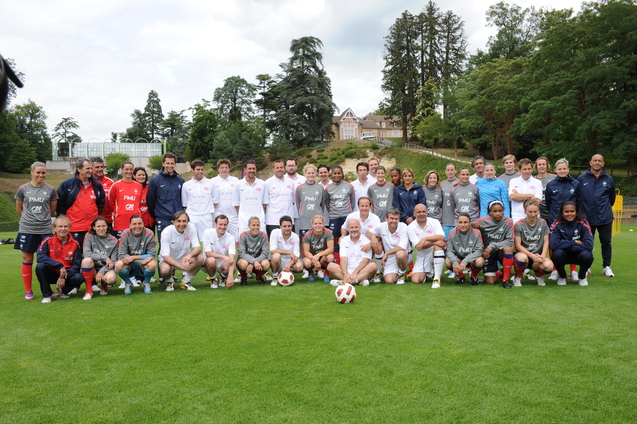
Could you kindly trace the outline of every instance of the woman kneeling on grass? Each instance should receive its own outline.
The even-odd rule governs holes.
[[[308,231],[303,239],[303,250],[304,258],[303,260],[304,268],[309,271],[308,281],[314,281],[314,270],[326,270],[328,264],[334,261],[334,247],[335,241],[331,231],[328,229],[324,228],[324,220],[322,215],[315,215],[312,219],[312,230]],[[324,282],[329,282],[329,276],[326,272],[324,275]]]
[[[240,285],[247,285],[247,274],[256,273],[256,282],[261,285],[267,284],[262,276],[270,270],[269,251],[269,245],[267,235],[260,231],[260,221],[258,217],[254,216],[249,219],[248,226],[250,232],[245,232],[240,235],[239,244],[239,250],[237,266],[240,276]]]
[[[139,277],[144,279],[144,293],[151,293],[150,284],[150,279],[155,273],[157,267],[157,263],[154,259],[156,252],[156,240],[152,232],[144,227],[144,223],[142,217],[138,215],[133,215],[130,219],[130,228],[122,232],[119,245],[118,260],[115,265],[116,272],[122,279],[125,284],[125,294],[132,294],[132,287],[131,276]]]
[[[118,240],[113,236],[109,234],[109,225],[105,217],[99,216],[92,221],[91,229],[85,239],[83,247],[82,273],[86,283],[86,294],[83,300],[89,300],[93,297],[93,292],[99,290],[101,295],[108,295],[108,285],[114,284],[117,280],[117,274],[115,270],[115,264],[118,259]],[[96,285],[101,283],[101,289]]]
[[[514,263],[515,271],[515,276],[513,279],[513,286],[522,287],[521,278],[524,270],[528,268],[534,270],[538,286],[545,286],[543,275],[552,271],[553,267],[553,262],[546,255],[549,248],[549,230],[545,220],[538,219],[539,213],[539,201],[532,199],[527,199],[523,204],[526,215],[525,220],[518,221],[514,226],[514,237],[516,254]],[[511,288],[509,283],[507,288]]]
[[[473,223],[472,227],[480,230],[484,241],[486,245],[482,255],[485,260],[484,271],[485,279],[487,284],[495,284],[502,276],[503,280],[503,288],[507,286],[514,260],[513,249],[514,242],[513,235],[513,224],[510,218],[504,216],[504,203],[499,200],[494,200],[488,203],[487,211],[489,215],[482,218]],[[504,272],[503,274],[498,271],[498,261],[503,264]]]
[[[551,231],[550,240],[552,250],[552,257],[559,275],[558,285],[566,285],[566,273],[563,267],[567,264],[574,264],[580,266],[578,276],[580,286],[588,286],[587,271],[593,263],[594,259],[592,253],[594,242],[590,226],[575,202],[567,201],[562,204]]]
[[[471,278],[471,285],[478,285],[479,283],[477,276],[484,264],[483,253],[483,243],[480,231],[471,228],[471,222],[469,214],[463,212],[458,215],[456,228],[450,232],[446,252],[447,257],[445,261],[447,267],[458,276],[456,285],[464,284],[465,281],[464,272],[467,266],[471,266],[470,280]]]
[[[81,249],[78,242],[70,236],[71,222],[65,215],[60,215],[53,222],[53,229],[54,235],[47,238],[40,244],[37,253],[38,263],[36,267],[36,274],[39,281],[43,297],[42,303],[50,303],[53,293],[50,286],[54,283],[62,298],[68,298],[71,294],[76,294],[84,279],[80,272],[81,256]]]

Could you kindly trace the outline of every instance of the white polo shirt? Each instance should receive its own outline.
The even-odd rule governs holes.
[[[235,185],[238,183],[239,179],[230,175],[225,179],[224,179],[219,175],[211,179],[214,185],[219,197],[218,205],[214,213],[214,217],[223,214],[227,216],[230,219],[237,217],[237,212],[232,203]]]
[[[284,238],[281,229],[274,229],[271,234],[270,239],[270,251],[277,249],[294,252],[292,253],[298,257],[300,257],[300,239],[298,235],[292,232],[290,238],[286,240]],[[285,258],[290,258],[290,255],[281,255]]]
[[[346,230],[348,229],[348,222],[352,219],[357,219],[361,224],[361,234],[364,235],[366,234],[368,230],[372,230],[375,227],[381,223],[380,218],[374,214],[370,210],[367,220],[363,221],[360,215],[360,211],[355,211],[348,215],[342,228]]]
[[[265,183],[269,200],[268,206],[266,212],[265,225],[279,225],[279,221],[282,216],[287,215],[294,219],[294,204],[296,188],[294,182],[285,176],[281,180],[275,176],[271,176]]]
[[[236,243],[235,239],[228,231],[221,237],[218,236],[216,228],[209,228],[204,231],[203,238],[204,252],[213,252],[217,254],[229,256],[232,255],[236,255]]]
[[[187,210],[188,215],[204,215],[214,213],[215,209],[214,204],[218,204],[220,201],[219,194],[212,179],[204,178],[199,181],[193,178],[182,185],[182,191],[181,196],[183,205]]]
[[[382,239],[384,250],[385,252],[389,251],[398,246],[408,251],[409,245],[409,238],[406,224],[401,222],[398,223],[398,227],[394,233],[390,232],[387,222],[383,222],[370,230],[373,235]]]
[[[531,194],[539,199],[542,199],[542,182],[539,180],[531,176],[528,180],[524,180],[522,176],[520,176],[511,180],[509,184],[509,197],[515,189],[518,194]],[[515,201],[511,200],[511,207],[512,221],[515,223],[520,220],[525,218],[526,214],[524,210],[523,202],[519,201]]]
[[[415,247],[423,238],[427,237],[431,237],[435,236],[440,235],[444,237],[444,231],[439,221],[435,219],[428,218],[424,228],[420,226],[418,222],[414,221],[408,225],[408,232],[410,243]]]
[[[180,261],[193,249],[200,246],[196,228],[194,224],[189,223],[183,233],[179,233],[174,225],[171,225],[164,229],[161,234],[161,249],[158,258],[160,262],[163,260],[163,256],[169,256],[176,261]]]
[[[249,184],[245,178],[240,180],[235,184],[233,196],[233,206],[239,206],[238,217],[238,234],[248,231],[248,222],[250,217],[254,216],[258,217],[262,226],[265,222],[265,213],[262,206],[269,204],[269,199],[265,183],[262,179],[256,178],[253,184]]]
[[[366,258],[371,260],[372,256],[372,249],[365,253],[362,249],[364,245],[371,243],[368,238],[361,234],[357,242],[353,242],[350,236],[343,237],[339,242],[340,248],[340,258],[347,258],[347,271],[351,274],[361,263]]]

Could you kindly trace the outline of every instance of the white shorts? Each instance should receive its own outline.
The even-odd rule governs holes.
[[[201,215],[194,215],[190,216],[190,222],[194,224],[196,228],[198,237],[201,242],[202,240],[203,234],[205,230],[210,228],[214,228],[213,217],[212,212],[211,214]]]
[[[432,268],[433,261],[433,247],[419,251],[417,251],[417,255],[412,272],[415,273],[433,273],[433,266]]]
[[[272,269],[273,272],[280,272],[287,264],[291,262],[291,257],[287,255],[281,255],[281,262],[280,269],[276,270]]]
[[[396,254],[388,256],[388,257],[385,263],[385,266],[383,275],[394,274],[399,274],[400,272],[399,268],[398,268]]]

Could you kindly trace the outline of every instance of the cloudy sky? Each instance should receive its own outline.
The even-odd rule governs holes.
[[[389,27],[405,9],[418,14],[426,4],[425,0],[382,1],[288,0],[183,0],[179,1],[153,0],[104,1],[84,0],[24,0],[4,3],[2,7],[3,23],[0,35],[0,54],[15,60],[18,69],[25,74],[25,87],[19,90],[15,103],[23,103],[30,99],[46,109],[49,132],[64,117],[72,117],[80,124],[79,135],[86,141],[106,141],[112,132],[123,132],[131,123],[130,115],[136,108],[143,109],[150,89],[158,92],[164,112],[187,109],[203,99],[212,99],[215,88],[222,86],[225,78],[238,75],[253,83],[257,74],[275,74],[280,72],[279,64],[288,60],[290,40],[306,36],[315,36],[323,41],[324,66],[331,80],[334,100],[341,112],[350,106],[360,117],[375,109],[384,96],[380,88],[384,37]],[[442,11],[451,10],[464,19],[470,54],[483,47],[494,30],[486,27],[485,12],[496,0],[450,0],[437,3]],[[580,9],[580,2],[575,0],[520,0],[513,2],[525,8],[530,6]]]

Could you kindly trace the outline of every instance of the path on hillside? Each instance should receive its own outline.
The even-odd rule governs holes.
[[[456,162],[460,162],[470,164],[472,160],[466,160],[466,158],[459,158],[457,159],[451,156],[442,154],[434,151],[432,149],[428,149],[422,146],[411,143],[406,143],[403,147],[416,152],[423,153],[436,157],[444,158],[445,159]]]

